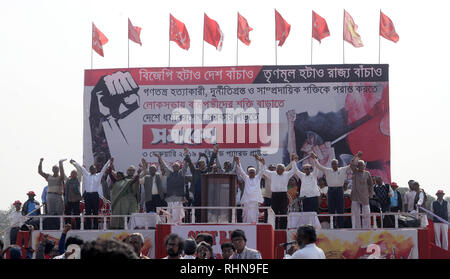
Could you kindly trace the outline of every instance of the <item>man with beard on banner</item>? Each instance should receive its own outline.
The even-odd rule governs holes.
[[[253,167],[248,168],[246,175],[240,163],[239,157],[235,156],[234,161],[236,164],[236,168],[237,174],[245,181],[244,192],[241,201],[244,209],[243,216],[243,223],[256,223],[258,219],[259,211],[259,203],[263,203],[264,201],[262,197],[261,189],[260,187],[262,175],[265,169],[264,165],[265,163],[264,159],[255,154],[255,158],[260,162],[260,171],[256,174],[256,169]]]

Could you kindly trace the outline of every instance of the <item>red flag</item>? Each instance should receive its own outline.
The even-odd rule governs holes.
[[[396,43],[399,39],[399,37],[395,30],[393,23],[389,17],[388,17],[380,11],[380,35],[383,37]]]
[[[205,12],[204,17],[204,40],[210,44],[216,47],[216,49],[220,51],[222,47],[223,41],[224,36],[217,22],[209,18]]]
[[[108,41],[107,37],[96,27],[94,23],[92,23],[92,47],[97,53],[103,57],[104,55],[102,46],[106,44]]]
[[[238,13],[238,37],[242,42],[248,46],[251,42],[249,38],[249,32],[253,30],[251,27],[249,27],[247,20]]]
[[[344,9],[344,40],[348,42],[354,46],[355,47],[362,47],[363,45],[362,41],[360,36],[356,31],[358,27],[354,22],[352,17]]]
[[[276,40],[280,41],[279,42],[278,46],[282,46],[284,43],[289,34],[291,25],[287,23],[279,13],[275,10],[275,14],[276,32]]]
[[[320,42],[324,38],[330,36],[330,33],[327,24],[326,20],[317,14],[313,11],[312,12],[312,37]]]
[[[128,20],[128,38],[134,42],[140,44],[142,47],[142,44],[140,40],[141,27],[135,26],[133,26],[129,18]]]
[[[188,50],[190,46],[190,38],[186,27],[185,24],[175,18],[170,14],[170,30],[169,32],[170,40],[175,42],[182,48],[186,50]]]

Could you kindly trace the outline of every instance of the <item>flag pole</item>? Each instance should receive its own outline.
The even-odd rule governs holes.
[[[169,42],[169,47],[168,62],[168,67],[170,67],[170,53],[171,55],[170,50],[170,42],[171,28],[170,13],[169,15],[169,39],[168,44]]]
[[[276,13],[275,15],[275,65],[277,65],[277,49],[276,34],[277,34],[276,29],[277,25],[276,24]]]
[[[344,28],[345,22],[345,10],[344,8],[343,19],[343,64],[345,64],[345,45],[344,34],[345,26]]]
[[[239,23],[239,12],[236,14],[238,15],[237,18],[237,32],[236,39],[237,43],[236,54],[236,66],[238,66],[238,57],[239,41],[238,43],[239,39],[238,41]]]
[[[381,49],[380,51],[381,42],[380,29],[379,32],[379,57],[378,62],[380,65],[380,57]],[[381,21],[381,10],[380,8],[380,12],[379,25],[379,30],[381,26],[380,27]]]
[[[205,25],[205,15],[204,17],[204,23],[203,32],[203,36],[202,51],[202,68],[204,65],[204,41]]]
[[[312,22],[311,37],[311,66],[312,64],[313,59],[312,61],[313,52],[313,34],[314,22]]]
[[[93,34],[94,30],[93,29],[93,24],[92,22],[92,26],[91,39],[91,71],[93,68],[93,50],[92,46]]]
[[[130,55],[129,54],[129,41],[130,41],[128,37],[128,69],[129,67],[129,59]]]

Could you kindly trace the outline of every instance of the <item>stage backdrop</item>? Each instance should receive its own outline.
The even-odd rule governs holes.
[[[418,230],[414,229],[371,230],[361,231],[355,230],[317,230],[317,246],[323,249],[327,259],[355,259],[362,258],[405,259],[418,259]],[[287,231],[287,241],[291,241],[296,239],[296,229],[291,229]]]
[[[289,163],[289,153],[296,152],[301,158],[313,150],[324,165],[330,165],[332,158],[337,158],[341,166],[347,164],[355,153],[361,150],[368,169],[372,174],[382,176],[386,182],[390,182],[390,146],[388,64],[345,64],[341,65],[206,67],[108,69],[85,71],[84,104],[84,163],[87,167],[95,162],[100,165],[112,156],[116,158],[116,169],[125,170],[130,164],[137,165],[142,157],[151,162],[158,162],[152,152],[160,152],[167,163],[183,160],[183,147],[188,146],[192,157],[197,159],[199,152],[210,153],[215,142],[220,145],[219,162],[231,161],[234,156],[239,156],[244,166],[256,164],[252,155],[263,154],[267,163]]]

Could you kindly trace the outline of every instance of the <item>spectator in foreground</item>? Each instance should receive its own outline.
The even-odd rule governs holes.
[[[262,259],[260,252],[254,249],[248,248],[246,245],[247,238],[246,240],[245,232],[243,230],[237,229],[238,230],[234,230],[231,234],[231,238],[234,248],[235,246],[236,252],[228,259]]]
[[[65,224],[65,226],[61,235],[58,246],[59,256],[54,257],[53,259],[66,259],[75,252],[73,249],[67,249],[70,247],[68,246],[73,247],[71,245],[76,245],[80,248],[84,242],[80,237],[76,236],[71,236],[67,238],[67,234],[71,229],[71,225],[69,224]]]
[[[213,250],[211,246],[207,243],[203,241],[199,243],[196,250],[196,259],[212,259],[213,254]]]
[[[173,233],[168,235],[165,239],[164,243],[168,256],[167,256],[162,259],[180,259],[182,253],[184,249],[184,241],[181,237],[176,234]]]
[[[296,238],[299,249],[294,253],[292,255],[289,259],[326,259],[325,255],[322,249],[316,246],[315,243],[317,239],[315,228],[311,225],[302,225],[297,230],[297,238]]]
[[[444,223],[440,220],[435,217],[433,219],[434,224],[435,240],[436,246],[440,247],[448,251],[448,224]],[[437,200],[433,202],[431,208],[432,212],[438,216],[446,221],[450,220],[449,219],[450,211],[450,207],[448,206],[448,202],[443,199],[445,194],[443,190],[438,190],[436,194]],[[440,240],[441,234],[442,232],[442,243]]]
[[[142,249],[144,244],[144,238],[142,234],[140,233],[133,233],[129,236],[129,240],[128,243],[134,248],[134,252],[138,255],[139,259],[151,259],[142,253]]]
[[[185,257],[184,255],[183,259],[194,259],[196,258],[195,255],[197,248],[197,244],[195,240],[193,239],[186,239],[184,243],[184,249]]]
[[[222,258],[225,259],[229,259],[234,253],[236,249],[235,248],[231,242],[226,242],[221,245],[222,254]]]
[[[120,241],[115,239],[97,239],[97,240],[84,243],[81,249],[81,259],[86,260],[114,260],[135,259],[139,259],[133,250],[131,246]]]

